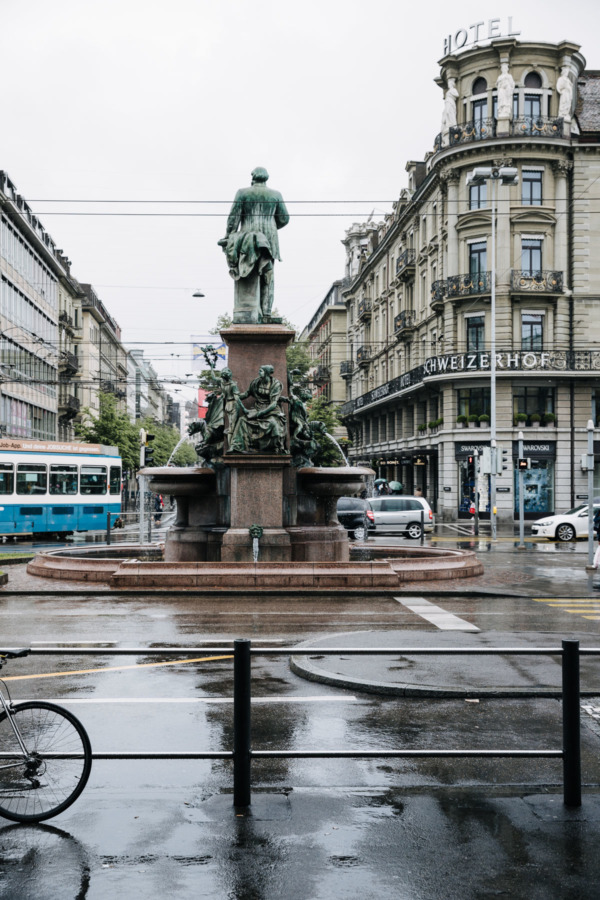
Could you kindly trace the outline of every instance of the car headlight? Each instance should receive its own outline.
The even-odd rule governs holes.
[[[549,526],[553,523],[551,520],[540,520],[538,521],[533,523],[533,524],[544,527]]]

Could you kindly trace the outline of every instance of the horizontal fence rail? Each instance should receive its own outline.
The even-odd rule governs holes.
[[[234,802],[235,807],[248,807],[251,802],[251,761],[261,759],[303,759],[466,758],[563,759],[563,797],[566,806],[581,806],[580,698],[580,656],[599,656],[600,648],[581,648],[577,640],[563,640],[561,647],[552,646],[539,648],[501,647],[416,648],[412,647],[351,647],[252,647],[249,639],[239,639],[227,646],[179,647],[45,647],[31,648],[31,655],[52,655],[169,656],[180,657],[208,654],[212,657],[233,658],[233,715],[233,749],[229,751],[183,752],[93,752],[93,759],[112,760],[148,759],[157,760],[233,760]],[[310,656],[319,655],[387,656],[392,655],[466,655],[485,656],[506,654],[524,656],[560,656],[562,663],[562,749],[518,750],[499,749],[481,750],[253,750],[251,744],[251,656]],[[0,753],[0,760],[9,754]]]

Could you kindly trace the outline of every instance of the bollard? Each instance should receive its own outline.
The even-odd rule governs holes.
[[[424,544],[424,511],[425,510],[421,509],[421,533],[420,540],[421,544]]]
[[[111,540],[111,516],[110,511],[107,515],[106,536],[106,544],[110,546]]]
[[[562,671],[563,748],[564,805],[572,807],[581,806],[581,759],[580,736],[580,669],[579,640],[562,640]]]
[[[233,751],[234,789],[233,803],[235,807],[248,807],[251,803],[251,661],[250,653],[251,641],[246,639],[235,639],[234,646]]]

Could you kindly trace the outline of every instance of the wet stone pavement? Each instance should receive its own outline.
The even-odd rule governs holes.
[[[95,761],[87,788],[74,805],[46,825],[21,826],[0,822],[0,898],[39,900],[175,897],[247,900],[359,898],[467,900],[486,897],[583,899],[600,897],[600,691],[582,699],[583,806],[569,810],[563,803],[560,759],[277,759],[254,761],[251,808],[234,809],[230,761]],[[7,646],[31,641],[80,646],[86,641],[116,646],[148,646],[145,656],[92,655],[32,656],[11,666],[8,685],[15,699],[44,698],[61,702],[83,720],[95,750],[218,750],[232,747],[231,660],[211,660],[210,648],[244,635],[255,647],[331,641],[338,634],[356,639],[451,643],[537,640],[546,645],[577,634],[583,644],[600,646],[597,620],[582,608],[572,614],[543,600],[555,597],[599,600],[581,553],[502,550],[480,551],[487,571],[478,584],[426,585],[410,591],[464,624],[449,632],[423,617],[423,608],[406,595],[357,598],[219,598],[190,595],[131,597],[95,591],[93,587],[29,579],[22,566],[11,567],[8,590],[0,591],[0,617]],[[529,692],[520,697],[387,697],[344,686],[309,681],[290,670],[288,656],[253,657],[253,746],[258,749],[424,749],[447,748],[561,749],[561,701]],[[558,663],[550,659],[531,667],[521,661],[502,670],[527,682],[557,682]],[[206,647],[200,662],[168,665],[151,648],[162,645]],[[493,676],[487,662],[482,670],[453,669],[454,679]],[[597,666],[588,660],[581,680],[595,690]],[[409,663],[420,684],[437,670]],[[367,677],[366,663],[356,662],[350,675]],[[387,660],[396,679],[405,661]]]

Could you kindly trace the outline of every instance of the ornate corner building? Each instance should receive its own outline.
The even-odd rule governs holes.
[[[587,495],[587,475],[580,470],[580,456],[586,452],[588,419],[600,428],[600,254],[595,250],[600,236],[600,72],[587,71],[578,45],[568,42],[550,44],[499,39],[442,59],[437,83],[444,93],[441,129],[424,161],[407,163],[409,184],[383,223],[351,226],[344,239],[347,255],[347,354],[341,366],[348,396],[341,410],[353,442],[351,457],[355,463],[374,463],[382,476],[402,482],[406,494],[420,486],[443,521],[466,515],[476,494],[483,517],[490,512],[488,475],[474,483],[473,453],[490,444],[491,383],[490,346],[495,340],[496,434],[505,467],[497,479],[498,519],[511,522],[518,512],[516,467],[518,431],[524,432],[524,455],[532,459],[524,484],[525,514],[531,518],[575,505],[579,494]],[[495,230],[492,226],[491,180],[467,178],[476,168],[495,171],[499,166],[515,171],[514,184],[494,184]],[[495,282],[495,322],[491,316],[492,278]],[[597,461],[595,492],[600,496],[600,466]],[[595,441],[596,460],[600,458],[600,441]]]

